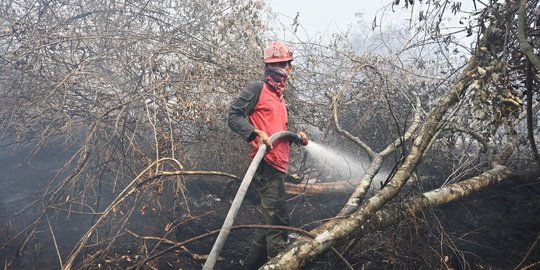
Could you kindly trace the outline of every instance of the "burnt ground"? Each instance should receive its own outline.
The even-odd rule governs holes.
[[[540,178],[533,182],[507,181],[474,195],[468,199],[450,203],[439,208],[438,213],[443,227],[447,229],[447,233],[451,236],[457,252],[453,252],[451,264],[457,269],[463,268],[466,262],[473,269],[511,269],[518,266],[535,241],[540,235]],[[531,249],[528,257],[520,267],[524,267],[540,261],[540,243]],[[540,269],[539,265],[531,269]]]
[[[529,266],[540,261],[540,243],[531,248],[540,231],[540,180],[537,175],[533,180],[523,181],[516,179],[491,187],[472,196],[434,209],[429,209],[408,218],[396,226],[374,233],[347,249],[339,248],[355,269],[513,269],[528,255],[521,267]],[[137,215],[128,224],[129,229],[142,236],[162,236],[167,223],[173,225],[167,237],[176,241],[183,241],[220,228],[234,195],[234,188],[227,190],[226,179],[188,178],[187,185],[190,216],[182,208],[170,210],[152,211]],[[2,224],[0,238],[3,242],[21,228],[29,225],[29,219],[40,210],[17,212],[37,199],[39,192],[46,184],[46,179],[53,177],[62,161],[49,158],[56,152],[45,153],[47,162],[35,162],[28,164],[23,157],[14,157],[4,153],[0,157],[2,195],[0,201],[0,220]],[[37,231],[37,235],[22,257],[14,258],[18,242],[11,243],[0,250],[0,259],[5,269],[58,269],[58,261],[47,229],[44,225]],[[323,195],[290,197],[288,205],[293,226],[308,230],[319,224],[321,220],[334,216],[349,195],[336,193]],[[157,241],[135,239],[124,234],[108,254],[100,256],[86,267],[90,269],[125,269],[135,264],[146,253],[155,254],[170,246],[166,244],[156,245]],[[189,251],[179,250],[162,255],[146,265],[143,269],[200,269],[204,261],[196,256],[209,253],[214,240],[213,236],[186,245]],[[221,254],[224,259],[217,263],[216,269],[241,269],[250,249],[249,240],[253,233],[251,229],[232,231]],[[58,226],[57,239],[64,259],[79,238],[88,228],[91,221],[64,218],[57,215],[51,219],[52,226]],[[255,224],[260,222],[256,196],[251,192],[244,202],[234,224]],[[327,254],[305,269],[344,269],[344,265],[331,254]],[[96,251],[91,248],[85,251],[90,253]],[[527,269],[540,269],[537,265]]]
[[[540,231],[540,181],[537,179],[528,183],[508,181],[478,193],[471,197],[433,209],[429,209],[405,220],[395,227],[385,229],[367,237],[351,249],[343,250],[345,256],[355,269],[512,269],[520,264],[528,252],[528,256],[521,265],[520,270],[540,261],[540,243],[533,247],[532,246]],[[338,208],[345,200],[342,194],[302,196],[290,198],[289,204],[293,226],[312,229],[321,220],[335,215]],[[217,263],[216,269],[241,269],[249,251],[249,240],[253,232],[249,230],[240,230],[231,232],[221,255],[224,259]],[[176,238],[179,242],[220,227],[228,209],[227,202],[221,201],[211,207],[215,212],[187,223],[176,231]],[[155,260],[150,264],[159,269],[201,269],[204,260],[195,261],[189,253],[183,251],[178,253],[170,253]],[[251,195],[244,204],[234,225],[257,223],[259,213],[256,206],[256,201]],[[345,269],[343,264],[331,254],[327,254],[322,258],[305,269]],[[196,254],[206,254],[211,248],[214,238],[207,239],[188,245],[189,250]],[[193,190],[205,191],[217,188],[214,184],[198,182]],[[111,269],[127,267],[129,263],[110,260],[113,264],[108,264]],[[527,269],[540,269],[539,265]]]

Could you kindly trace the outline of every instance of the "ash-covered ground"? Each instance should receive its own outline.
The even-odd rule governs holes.
[[[511,269],[531,266],[540,261],[540,244],[533,245],[540,232],[540,180],[537,175],[526,180],[515,178],[480,192],[470,197],[433,209],[429,209],[410,217],[393,227],[385,228],[364,238],[352,247],[345,250],[343,254],[355,269]],[[23,238],[19,237],[10,242],[6,242],[31,224],[32,220],[41,213],[41,195],[47,187],[49,179],[53,179],[65,161],[54,149],[44,150],[29,162],[26,154],[3,152],[0,157],[0,187],[0,219],[2,223],[0,258],[6,269],[59,269],[59,262],[55,241],[64,260],[82,234],[96,221],[87,216],[74,214],[68,217],[61,211],[49,217],[50,229],[47,223],[40,225],[24,251],[17,256],[17,250]],[[145,258],[145,254],[155,255],[170,247],[170,243],[155,240],[164,235],[169,241],[182,242],[220,228],[233,198],[237,185],[227,185],[231,180],[212,177],[193,177],[185,180],[187,197],[181,201],[188,203],[189,212],[183,203],[165,203],[170,198],[162,198],[160,207],[146,202],[146,211],[139,208],[125,227],[137,237],[124,231],[107,254],[96,253],[102,245],[85,249],[86,254],[96,254],[96,259],[84,265],[85,269],[125,269],[132,267]],[[292,226],[309,230],[335,215],[348,197],[348,193],[333,193],[327,194],[290,196],[288,203]],[[141,269],[201,269],[205,256],[211,249],[215,235],[185,245],[187,249],[178,249],[157,257],[144,265]],[[253,230],[242,229],[232,231],[221,254],[222,259],[216,264],[216,269],[241,269],[249,252]],[[260,224],[260,215],[257,205],[257,195],[251,191],[247,196],[235,221],[235,225]],[[343,263],[329,252],[317,261],[307,266],[306,269],[344,269]],[[55,233],[54,241],[51,236],[50,227]]]

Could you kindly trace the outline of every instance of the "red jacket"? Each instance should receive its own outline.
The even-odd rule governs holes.
[[[287,113],[285,102],[276,92],[270,90],[266,84],[264,84],[258,101],[255,107],[249,116],[249,122],[257,129],[264,131],[269,137],[278,132],[287,130],[287,126],[288,122]],[[285,173],[287,173],[288,169],[290,146],[288,140],[278,140],[273,145],[272,150],[264,155],[263,160],[276,169]],[[252,159],[254,157],[257,151],[258,137],[251,142],[254,148],[251,155]]]
[[[277,132],[287,130],[287,122],[288,124],[287,112],[284,100],[278,96],[277,92],[270,90],[267,84],[261,81],[258,81],[251,84],[241,92],[237,100],[233,102],[230,108],[228,119],[228,125],[234,132],[242,136],[246,141],[250,142],[254,148],[251,156],[253,157],[257,151],[258,138],[254,132],[255,129],[263,130],[269,137]],[[263,157],[264,161],[277,170],[287,173],[289,160],[289,142],[286,140],[279,140],[273,143],[273,149]]]

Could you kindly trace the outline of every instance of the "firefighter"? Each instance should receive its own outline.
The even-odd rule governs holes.
[[[287,130],[288,119],[285,101],[283,96],[286,86],[286,80],[293,70],[292,64],[293,54],[291,50],[284,42],[275,41],[270,43],[264,51],[263,63],[265,63],[263,81],[253,82],[244,89],[232,104],[229,111],[228,122],[229,127],[253,146],[251,157],[254,157],[260,145],[267,144],[267,150],[257,170],[252,182],[260,196],[263,222],[267,225],[275,225],[288,226],[290,221],[287,213],[284,181],[287,175],[288,170],[290,143],[285,140],[277,140],[273,146],[269,143],[269,137],[275,133]],[[257,269],[270,258],[274,257],[285,248],[287,240],[287,232],[276,230],[256,231],[251,251],[247,261],[247,269]],[[307,135],[301,131],[297,133],[304,143],[307,142]]]

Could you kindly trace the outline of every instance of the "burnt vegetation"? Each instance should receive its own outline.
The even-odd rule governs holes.
[[[275,37],[276,19],[261,0],[202,1],[82,1],[8,0],[0,3],[0,243],[0,256],[4,269],[201,269],[249,162],[249,146],[225,126],[229,104],[249,82],[262,78],[262,48]],[[376,16],[365,37],[354,33],[338,33],[315,42],[298,40],[291,43],[295,54],[295,72],[286,92],[290,131],[305,130],[313,141],[365,158],[362,175],[346,179],[314,165],[305,149],[293,148],[291,173],[303,182],[289,185],[288,205],[292,222],[290,247],[263,267],[281,269],[533,269],[540,266],[540,158],[538,154],[540,95],[538,88],[539,1],[472,1],[474,9],[464,12],[459,1],[394,1]],[[253,229],[269,229],[258,225],[257,195],[249,192],[215,269],[238,269],[243,267]],[[397,9],[413,10],[406,26],[389,26],[384,23]],[[281,26],[291,33],[301,28],[301,19]],[[459,27],[448,27],[447,16],[460,16]]]

